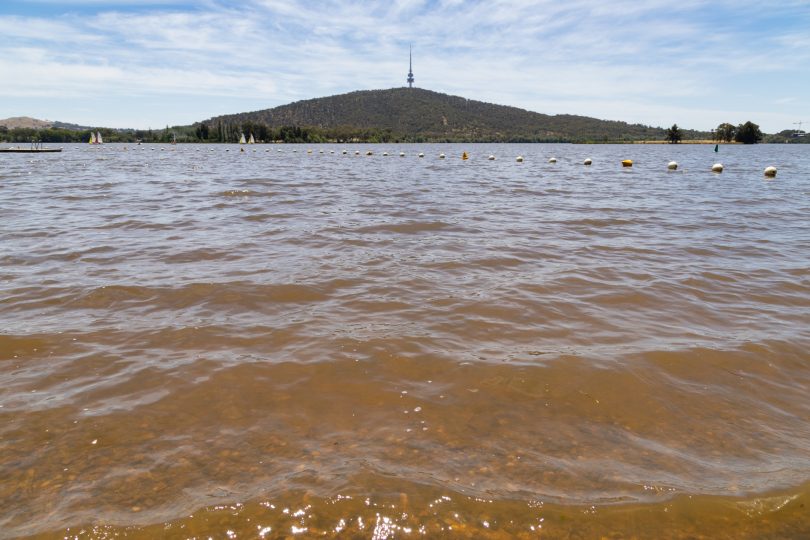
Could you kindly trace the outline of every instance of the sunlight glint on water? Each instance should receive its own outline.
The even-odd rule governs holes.
[[[799,146],[723,146],[719,156],[701,145],[412,145],[274,146],[74,145],[53,156],[3,155],[0,169],[0,536],[134,537],[345,535],[380,538],[437,534],[497,538],[517,535],[735,538],[810,534],[806,508],[810,487],[810,181],[810,156]],[[768,164],[780,170],[773,181],[762,176]],[[709,172],[718,159],[726,165],[722,175]]]

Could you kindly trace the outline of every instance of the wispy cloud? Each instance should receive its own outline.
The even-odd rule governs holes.
[[[412,43],[417,84],[426,88],[549,113],[582,114],[659,125],[672,123],[706,130],[722,121],[740,122],[751,119],[772,132],[784,128],[789,115],[810,117],[808,98],[783,101],[784,96],[808,95],[810,4],[797,0],[765,4],[751,0],[718,0],[710,4],[695,0],[603,1],[593,0],[434,0],[393,2],[246,0],[237,4],[218,0],[188,1],[37,0],[34,4],[49,5],[48,16],[40,10],[0,12],[0,98],[0,116],[36,115],[50,96],[60,106],[93,93],[128,103],[126,115],[109,107],[107,125],[131,125],[132,119],[147,120],[149,112],[135,113],[142,104],[188,95],[185,107],[175,108],[167,123],[191,122],[222,112],[223,97],[240,98],[232,112],[273,106],[295,100],[367,88],[382,88],[404,85],[408,45]],[[58,111],[44,109],[43,115],[63,119]]]

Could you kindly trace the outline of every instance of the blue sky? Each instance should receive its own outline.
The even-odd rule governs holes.
[[[289,2],[282,0],[0,0],[0,117],[25,116],[99,126],[144,128],[191,123],[217,115],[263,109],[294,101],[364,89],[405,86],[409,44],[413,44],[416,86],[449,94],[551,114],[576,114],[666,127],[676,122],[681,127],[709,130],[722,122],[741,123],[750,119],[768,133],[796,127],[793,122],[804,121],[810,129],[810,0],[615,0],[500,0],[360,1],[338,0]]]

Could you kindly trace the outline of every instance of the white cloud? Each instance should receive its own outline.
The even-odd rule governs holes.
[[[215,114],[214,100],[236,95],[271,106],[296,100],[367,88],[381,88],[405,85],[408,44],[414,45],[414,69],[418,86],[554,114],[567,113],[667,125],[667,114],[691,119],[678,125],[706,129],[716,125],[707,112],[689,114],[699,103],[718,103],[728,108],[723,117],[733,122],[741,111],[758,111],[774,125],[762,124],[766,130],[779,130],[788,104],[800,115],[810,117],[807,98],[784,102],[784,95],[798,95],[809,86],[810,39],[804,29],[810,22],[810,5],[798,0],[766,5],[752,0],[719,0],[709,5],[696,0],[602,1],[592,0],[524,0],[391,2],[246,0],[237,5],[221,1],[189,2],[186,10],[176,1],[126,2],[83,0],[53,5],[81,6],[90,12],[73,13],[67,8],[55,17],[0,15],[0,33],[6,38],[0,48],[0,117],[30,113],[13,107],[25,96],[82,98],[89,90],[119,97],[136,107],[140,99],[187,94],[207,99],[188,102],[206,110],[177,111],[178,117],[202,119]]]

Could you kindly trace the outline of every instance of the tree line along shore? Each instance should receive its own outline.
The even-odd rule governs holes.
[[[60,128],[6,128],[0,125],[0,143],[29,143],[33,141],[47,143],[83,143],[89,141],[92,133],[101,133],[104,141],[111,143],[238,143],[242,134],[251,135],[260,143],[441,143],[541,143],[620,144],[701,144],[804,143],[810,143],[810,136],[798,136],[794,130],[785,130],[776,134],[759,134],[751,141],[731,139],[716,134],[712,137],[688,138],[681,137],[674,141],[669,137],[642,139],[624,138],[612,139],[603,137],[599,138],[535,137],[526,136],[476,137],[413,135],[401,135],[385,130],[341,128],[335,129],[301,126],[284,126],[278,129],[248,123],[240,125],[218,125],[213,128],[205,124],[168,127],[162,130],[144,130],[101,128],[79,130]]]
[[[810,142],[809,137],[798,137],[795,131],[787,130],[771,135],[763,134],[757,125],[750,122],[738,124],[722,123],[713,131],[686,130],[675,125],[668,129],[568,114],[548,115],[514,107],[488,103],[417,88],[393,88],[382,90],[368,90],[300,101],[262,110],[219,116],[190,124],[153,130],[94,128],[70,124],[35,121],[31,125],[4,127],[0,120],[0,141],[22,143],[34,140],[51,143],[89,142],[91,133],[101,133],[104,142],[187,143],[237,143],[243,137],[266,143],[610,143],[667,142],[674,143],[721,142],[764,143]]]
[[[405,132],[386,127],[326,126],[292,124],[275,127],[261,121],[240,120],[235,118],[221,118],[184,126],[168,126],[159,130],[146,130],[102,128],[88,128],[84,129],[19,127],[10,129],[0,126],[0,141],[22,143],[34,140],[49,143],[75,143],[88,142],[94,133],[100,133],[105,142],[136,143],[238,143],[242,137],[249,138],[252,134],[255,141],[261,143],[446,143],[624,143],[652,139],[659,134],[650,127],[650,132],[634,133],[585,133],[572,135],[567,133],[494,130],[484,130],[475,126],[457,126],[450,132],[438,132],[428,129],[412,129]]]

